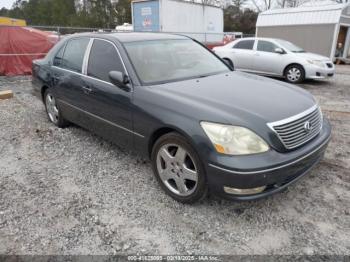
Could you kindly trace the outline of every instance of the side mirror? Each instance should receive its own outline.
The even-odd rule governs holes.
[[[234,70],[234,69],[230,61],[226,59],[222,59],[225,64],[232,70]]]
[[[129,85],[130,81],[128,76],[125,74],[119,71],[113,71],[109,72],[109,78],[114,85],[126,91],[130,91],[131,89]]]
[[[275,48],[275,53],[282,54],[286,53],[285,52],[282,48]]]

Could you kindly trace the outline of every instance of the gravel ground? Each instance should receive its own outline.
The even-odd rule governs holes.
[[[42,102],[31,94],[31,84],[29,78],[0,78],[0,89],[11,89],[15,91],[15,98],[0,102],[0,254],[186,254],[291,254],[295,255],[327,254],[350,255],[350,67],[338,67],[336,77],[329,81],[309,81],[301,86],[314,94],[333,125],[333,136],[325,158],[309,175],[284,192],[259,201],[245,202],[231,202],[211,197],[193,206],[179,204],[163,193],[152,174],[150,164],[82,129],[74,126],[60,130],[48,122]]]

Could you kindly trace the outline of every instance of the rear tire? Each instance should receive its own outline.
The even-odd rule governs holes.
[[[52,88],[49,88],[45,90],[44,97],[44,102],[47,114],[49,121],[56,125],[58,127],[62,128],[68,125],[69,123],[63,117],[60,110],[55,97],[51,89]]]
[[[188,141],[178,133],[173,132],[164,135],[158,139],[153,147],[151,157],[152,167],[157,180],[164,191],[170,196],[178,202],[190,204],[199,201],[207,196],[208,190],[206,175],[203,165],[198,155]]]
[[[296,64],[295,64],[288,66],[285,70],[284,75],[287,82],[292,83],[300,83],[304,81],[305,79],[305,72],[304,68],[300,65]]]

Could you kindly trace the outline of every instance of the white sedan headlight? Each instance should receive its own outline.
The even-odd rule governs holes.
[[[217,152],[230,155],[243,155],[260,153],[268,151],[269,147],[265,141],[256,134],[248,129],[243,127],[237,126],[226,125],[208,122],[201,122],[201,125],[207,135],[213,144]]]
[[[308,62],[309,63],[319,67],[325,67],[325,66],[324,62],[323,62],[319,60],[307,60]]]

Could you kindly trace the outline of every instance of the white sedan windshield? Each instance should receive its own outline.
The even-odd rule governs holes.
[[[186,79],[198,77],[202,77],[220,73],[229,72],[230,70],[227,66],[209,51],[194,41],[189,39],[185,39],[183,40],[161,40],[143,41],[124,43],[125,47],[133,65],[139,77],[143,83],[160,83]]]
[[[294,44],[290,42],[285,40],[277,39],[276,42],[277,42],[284,47],[290,51],[296,53],[303,53],[305,52],[302,48],[297,46]]]

